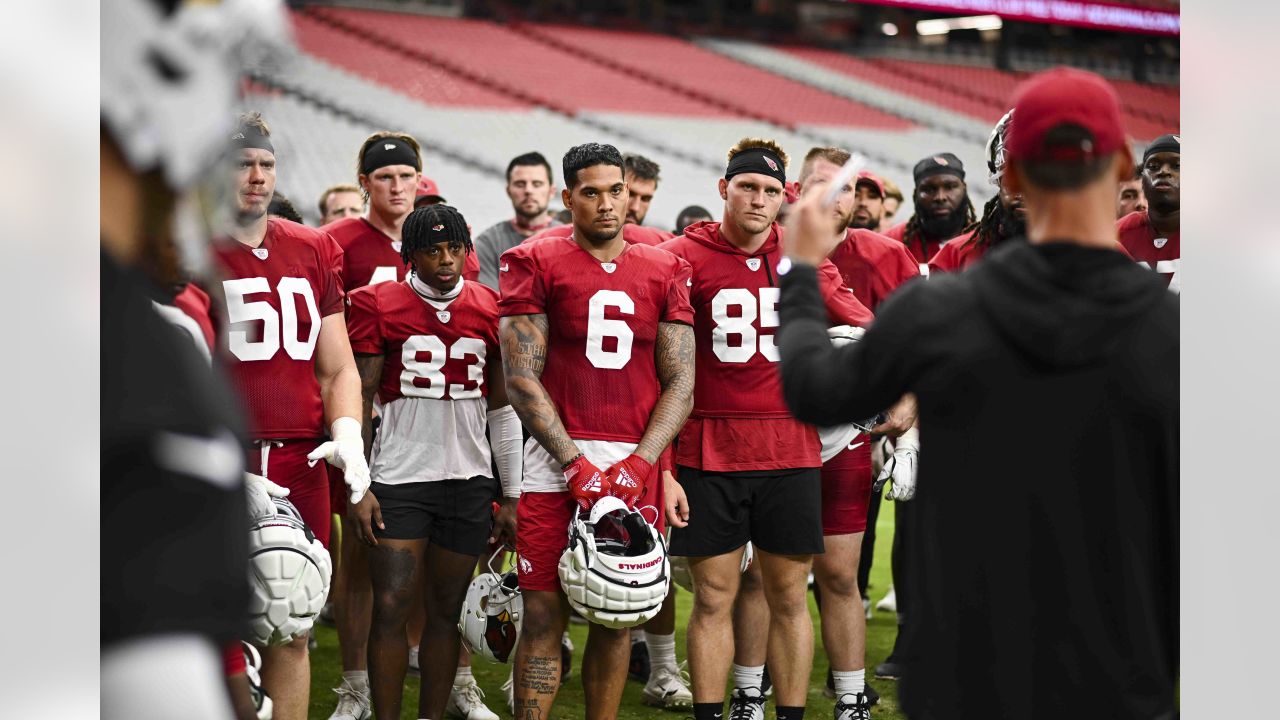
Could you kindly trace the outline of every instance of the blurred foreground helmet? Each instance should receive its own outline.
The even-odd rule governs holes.
[[[499,662],[508,662],[518,643],[523,613],[523,601],[518,584],[517,572],[514,568],[502,575],[493,570],[491,557],[488,572],[481,573],[469,585],[460,616],[458,626],[463,642],[471,652]]]
[[[1006,144],[1007,133],[1013,114],[1013,110],[1009,110],[1000,120],[993,129],[989,137],[986,147],[986,155],[989,174],[988,178],[991,185],[999,187],[1007,161]]]
[[[264,646],[286,644],[309,631],[322,608],[329,593],[332,569],[329,553],[304,522],[295,506],[286,499],[276,498],[277,514],[258,518],[250,527],[250,561],[249,566],[251,590],[250,617],[251,640]]]
[[[591,622],[615,629],[634,627],[647,621],[657,614],[668,592],[670,569],[664,541],[653,526],[639,512],[629,509],[619,498],[603,497],[589,511],[575,515],[569,526],[569,544],[560,558],[558,572],[562,587],[572,607]]]

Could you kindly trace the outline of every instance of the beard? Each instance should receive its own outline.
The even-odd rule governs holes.
[[[1024,236],[1026,232],[1026,224],[1024,219],[1020,218],[1016,212],[1008,209],[1002,209],[1002,216],[998,224],[998,229],[1002,239],[1006,239]]]
[[[920,216],[922,232],[928,239],[946,240],[957,236],[963,229],[967,221],[967,204],[962,204],[947,215],[941,217],[925,216]]]
[[[855,229],[862,229],[874,231],[877,231],[881,223],[880,219],[870,218],[865,221],[860,221],[851,217],[847,227],[851,227]]]

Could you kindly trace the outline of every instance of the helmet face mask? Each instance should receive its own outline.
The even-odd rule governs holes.
[[[591,622],[615,629],[634,627],[647,621],[657,614],[668,591],[671,574],[665,543],[654,527],[639,512],[630,509],[618,498],[606,497],[598,501],[589,513],[575,516],[569,525],[569,544],[562,554],[558,569],[561,585],[571,606]]]
[[[502,574],[493,570],[493,561],[503,551],[499,549],[489,561],[489,571],[481,574],[474,578],[468,588],[459,619],[458,628],[464,644],[470,652],[498,662],[509,662],[518,644],[523,616],[523,603],[516,570],[512,569]]]
[[[1007,164],[1006,140],[1008,128],[1012,118],[1013,110],[1009,110],[1000,120],[993,129],[989,137],[986,147],[986,155],[989,174],[988,179],[991,185],[999,187]]]

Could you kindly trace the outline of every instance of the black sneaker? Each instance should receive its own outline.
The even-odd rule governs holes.
[[[870,703],[864,693],[855,694],[847,694],[840,697],[835,704],[833,711],[833,720],[871,720]]]
[[[902,677],[903,671],[903,667],[901,663],[897,662],[891,658],[875,667],[875,675],[876,679],[898,680]]]
[[[864,694],[866,697],[868,706],[873,707],[879,703],[880,699],[880,694],[871,686],[869,682],[864,682]]]
[[[630,679],[643,683],[647,683],[650,676],[651,667],[649,651],[645,641],[630,643],[630,658],[628,670],[628,675]]]
[[[766,665],[763,671],[761,686],[762,695],[765,697],[771,696],[773,692],[772,684],[768,666]]]

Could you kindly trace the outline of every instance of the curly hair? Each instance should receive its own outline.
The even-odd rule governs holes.
[[[465,218],[455,207],[441,203],[413,210],[405,219],[401,232],[401,256],[406,263],[412,264],[413,255],[433,244],[429,239],[431,229],[443,225],[449,239],[461,241],[467,255],[475,250]]]

